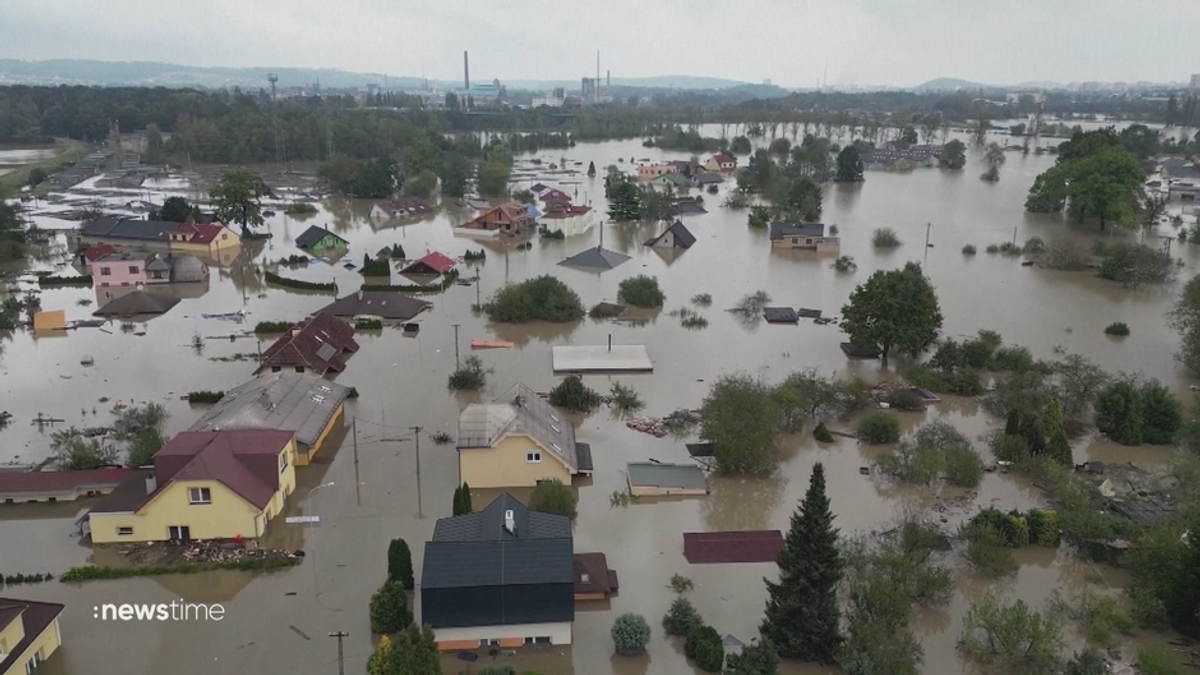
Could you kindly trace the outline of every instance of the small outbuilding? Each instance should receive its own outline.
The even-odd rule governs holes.
[[[627,477],[631,495],[638,497],[671,496],[702,496],[707,494],[709,490],[706,476],[700,468],[694,465],[657,463],[651,462],[634,462],[627,465]]]
[[[180,302],[178,298],[142,291],[134,291],[111,301],[93,312],[94,316],[115,317],[130,317],[144,315],[157,315],[164,314]]]
[[[35,331],[42,331],[65,330],[66,326],[65,311],[60,309],[58,310],[47,310],[36,312],[33,317],[33,327]]]
[[[775,562],[779,551],[784,545],[783,533],[778,530],[759,530],[753,531],[697,532],[684,533],[684,556],[692,564],[762,562]]]
[[[796,324],[799,320],[799,316],[793,308],[787,307],[766,307],[763,311],[765,320],[769,323],[785,323]]]

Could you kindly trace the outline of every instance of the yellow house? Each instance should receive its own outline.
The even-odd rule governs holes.
[[[61,636],[58,619],[65,606],[59,604],[0,598],[0,675],[28,675],[53,654],[61,644]]]
[[[341,427],[344,416],[344,403],[350,392],[349,388],[314,375],[291,372],[265,374],[226,392],[222,399],[211,407],[188,431],[204,431],[246,429],[276,429],[295,432],[296,439],[296,465],[305,466],[311,463],[333,431]]]
[[[590,445],[576,442],[573,424],[525,385],[518,383],[490,404],[470,404],[460,412],[458,441],[460,480],[476,488],[534,487],[541,480],[558,479],[569,486],[573,475],[591,473],[593,468]]]
[[[219,223],[200,224],[196,223],[182,223],[173,231],[169,233],[169,250],[172,252],[196,254],[213,258],[219,258],[220,251],[239,248],[241,244],[240,236],[227,227]]]
[[[88,515],[93,543],[116,543],[198,539],[257,538],[265,533],[272,518],[283,510],[287,497],[295,488],[296,443],[293,432],[276,430],[231,430],[227,431],[190,431],[177,434],[155,455],[153,466],[137,470]]]

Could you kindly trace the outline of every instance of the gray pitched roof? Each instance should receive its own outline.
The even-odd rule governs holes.
[[[770,240],[777,240],[787,237],[823,237],[825,230],[824,224],[818,223],[795,223],[773,222],[770,225]]]
[[[428,302],[397,293],[384,291],[359,291],[337,300],[318,311],[342,318],[364,315],[378,316],[384,319],[406,321],[411,319],[432,305]]]
[[[576,268],[591,269],[604,271],[612,269],[629,260],[629,256],[597,246],[580,252],[560,262],[559,265]]]
[[[698,184],[703,185],[723,183],[724,179],[720,174],[713,172],[702,172],[700,173],[693,174],[692,178]]]
[[[204,431],[246,429],[276,429],[296,432],[296,442],[306,449],[314,444],[349,394],[349,388],[312,375],[283,372],[257,378],[230,390],[191,427],[188,431]]]
[[[507,491],[479,512],[438,520],[433,539],[425,545],[421,589],[453,588],[560,583],[574,583],[573,546],[570,521],[567,517],[530,511]],[[516,525],[514,534],[505,530],[506,511],[512,511]]]
[[[671,213],[675,215],[696,215],[708,213],[706,209],[701,205],[691,200],[685,200],[678,203],[671,209]]]
[[[666,233],[670,232],[674,234],[674,247],[679,248],[689,248],[694,244],[696,240],[693,234],[685,227],[681,221],[676,220],[659,235],[647,241],[645,245],[650,246],[654,246]]]
[[[99,316],[132,316],[150,314],[163,314],[180,302],[178,298],[154,294],[144,291],[135,291],[115,299],[96,310],[92,315]]]
[[[348,241],[339,235],[325,228],[316,225],[312,225],[303,233],[295,238],[295,245],[300,248],[305,248],[310,247],[323,240],[326,236],[331,235],[344,242]]]
[[[460,412],[459,419],[457,448],[462,449],[491,447],[506,435],[528,435],[545,448],[556,455],[574,472],[591,469],[581,462],[575,438],[575,430],[572,423],[525,385],[518,382],[490,404],[470,404]]]
[[[154,221],[134,219],[122,216],[104,216],[85,223],[81,229],[81,236],[115,239],[125,239],[161,242],[165,243],[169,242],[169,234],[177,229],[181,223],[164,221]]]

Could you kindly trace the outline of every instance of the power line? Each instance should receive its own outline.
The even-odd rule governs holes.
[[[350,636],[347,632],[339,631],[334,633],[329,633],[329,637],[337,639],[338,649],[338,657],[339,675],[345,675],[345,669],[343,645],[343,639]]]

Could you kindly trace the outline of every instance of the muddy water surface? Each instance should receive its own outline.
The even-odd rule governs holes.
[[[439,517],[447,517],[458,472],[454,449],[411,434],[410,425],[454,433],[458,408],[477,397],[448,393],[444,383],[455,362],[454,324],[460,324],[460,354],[472,338],[512,339],[519,348],[482,352],[492,395],[521,380],[540,392],[552,388],[551,345],[615,343],[646,344],[656,368],[653,374],[585,377],[591,387],[606,391],[614,380],[636,387],[654,416],[698,404],[719,375],[743,370],[775,381],[800,367],[872,379],[894,376],[874,362],[846,362],[835,326],[747,326],[724,311],[743,295],[763,288],[781,305],[816,307],[836,316],[852,289],[873,271],[921,260],[937,288],[949,335],[967,335],[988,327],[1046,359],[1056,348],[1085,354],[1112,370],[1141,371],[1182,392],[1190,381],[1172,358],[1178,339],[1164,324],[1175,287],[1128,291],[1085,273],[1056,273],[1022,267],[1019,260],[983,253],[986,244],[1036,236],[1089,243],[1113,235],[1022,211],[1027,187],[1054,158],[1009,154],[998,184],[982,183],[977,152],[963,172],[868,173],[864,186],[826,186],[824,221],[839,226],[843,253],[854,257],[860,269],[844,276],[829,268],[832,256],[770,251],[766,233],[747,229],[744,214],[719,207],[725,193],[704,196],[709,213],[684,219],[699,241],[684,253],[666,257],[641,245],[657,226],[605,225],[604,245],[633,257],[612,272],[589,274],[556,265],[562,258],[599,243],[598,230],[563,241],[535,242],[528,252],[488,242],[478,292],[485,298],[504,283],[549,272],[574,287],[586,305],[615,298],[619,280],[641,273],[659,277],[668,304],[642,327],[585,320],[576,325],[493,326],[471,312],[477,288],[456,286],[436,297],[415,339],[391,329],[365,334],[339,380],[362,394],[346,408],[357,425],[357,454],[351,431],[313,466],[297,471],[300,483],[285,515],[317,514],[323,525],[303,530],[276,522],[266,544],[305,549],[310,555],[297,569],[260,577],[232,572],[69,585],[51,583],[19,590],[18,595],[66,603],[63,650],[44,667],[47,673],[328,673],[336,667],[336,644],[326,634],[347,630],[347,672],[362,672],[372,646],[365,607],[384,577],[387,540],[401,536],[413,544],[419,574],[421,549]],[[819,449],[807,435],[784,439],[782,469],[774,479],[716,479],[707,498],[648,502],[612,509],[608,494],[624,488],[626,461],[689,461],[681,442],[632,432],[606,410],[577,418],[579,440],[591,443],[597,469],[592,484],[580,487],[575,551],[603,551],[621,579],[621,595],[576,613],[574,646],[523,652],[513,663],[548,673],[692,673],[677,642],[663,638],[658,621],[673,598],[666,581],[677,572],[697,582],[691,598],[709,624],[747,640],[755,634],[765,600],[763,577],[776,574],[773,564],[691,566],[682,557],[683,531],[786,528],[815,461],[825,462],[836,523],[847,535],[883,529],[907,505],[964,504],[930,514],[951,528],[981,505],[1026,508],[1040,502],[1039,492],[1015,476],[988,473],[977,491],[940,493],[882,483],[858,472],[878,451],[844,439]],[[269,220],[273,238],[215,263],[207,285],[172,289],[186,298],[166,315],[136,325],[145,335],[124,334],[116,324],[55,337],[17,333],[5,341],[0,367],[0,408],[14,413],[14,424],[0,433],[0,463],[29,464],[48,458],[50,429],[30,424],[39,413],[82,427],[108,424],[112,402],[159,401],[171,411],[170,432],[186,429],[202,412],[178,399],[186,391],[227,389],[251,377],[253,363],[223,360],[268,346],[253,338],[227,338],[262,320],[296,320],[326,305],[334,296],[267,287],[252,268],[297,252],[291,242],[311,224],[327,225],[352,242],[344,260],[280,273],[353,290],[362,277],[341,265],[398,242],[412,258],[433,249],[457,256],[482,244],[453,236],[450,228],[473,214],[452,207],[418,224],[390,228],[368,220],[370,203],[330,199],[305,221],[278,215]],[[79,545],[72,522],[80,504],[0,509],[0,571],[59,572],[93,558],[103,563],[120,554]],[[1041,605],[1055,588],[1075,589],[1089,578],[1120,585],[1063,552],[1025,551],[1019,576],[1000,585],[1007,594]],[[954,647],[964,611],[988,586],[964,571],[952,606],[914,617],[925,646],[927,673],[962,672]],[[165,602],[177,598],[225,604],[227,619],[216,624],[113,623],[93,619],[92,606],[108,602]],[[687,155],[643,148],[640,143],[611,141],[538,154],[545,162],[629,166],[630,158],[677,159]],[[613,657],[609,627],[623,612],[641,612],[655,628],[648,655],[640,660]],[[942,416],[973,437],[997,425],[974,402],[951,399],[923,414],[903,414],[906,429]],[[106,298],[89,288],[43,291],[42,307],[66,309],[68,319],[87,318]],[[1166,457],[1087,438],[1075,443],[1075,459],[1163,461]],[[666,313],[704,291],[714,297],[706,330],[688,331]],[[540,178],[605,211],[602,179],[558,174]],[[896,228],[905,245],[884,254],[871,249],[870,232],[881,225]],[[1111,341],[1101,330],[1116,319],[1135,327],[1132,337]],[[243,325],[199,316],[240,310],[251,313]],[[1176,246],[1190,277],[1200,251]],[[786,663],[784,673],[818,673],[824,670]],[[447,657],[445,672],[466,672],[466,664]],[[969,242],[981,252],[969,259],[959,252]],[[65,222],[39,217],[39,225],[63,227]],[[190,345],[195,334],[204,339],[199,353]],[[187,190],[179,180],[156,187]],[[82,355],[93,356],[95,366],[79,366]]]

